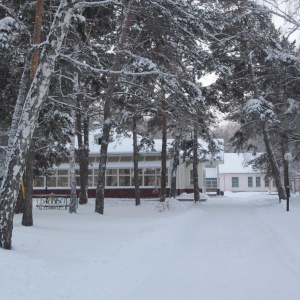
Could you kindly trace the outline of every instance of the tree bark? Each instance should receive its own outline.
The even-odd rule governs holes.
[[[173,161],[172,169],[171,186],[171,197],[175,198],[177,194],[176,189],[177,170],[177,169],[179,165],[179,139],[176,135],[174,142],[174,146]]]
[[[274,152],[273,148],[270,141],[269,132],[267,122],[264,122],[262,128],[263,138],[271,167],[273,176],[275,181],[278,192],[279,201],[280,203],[282,199],[286,199],[286,193],[281,178],[280,171]]]
[[[77,198],[76,191],[76,183],[75,164],[75,130],[76,124],[75,126],[76,121],[75,120],[76,116],[75,109],[72,109],[71,116],[75,125],[73,125],[74,133],[71,137],[70,148],[70,183],[71,191],[70,196],[69,213],[76,213],[76,202]]]
[[[76,113],[76,131],[78,143],[78,159],[79,163],[80,183],[80,187],[79,204],[86,204],[87,202],[87,190],[86,183],[87,185],[86,179],[88,171],[88,166],[86,160],[86,145],[84,139],[86,138],[84,133],[83,131],[83,127],[85,126],[82,115],[83,113],[81,109],[82,107],[81,102],[77,97],[77,107],[78,109]]]
[[[165,112],[166,108],[166,101],[164,97],[163,96],[162,103],[162,142],[161,161],[161,173],[160,202],[164,202],[166,197],[166,179],[167,169],[166,165],[167,157],[167,120]]]
[[[134,116],[133,121],[133,158],[134,172],[135,190],[135,203],[137,206],[141,204],[140,199],[140,191],[139,178],[138,161],[139,151],[138,153],[137,136],[137,126],[136,119]]]
[[[87,204],[88,200],[88,182],[89,158],[89,121],[88,108],[87,106],[84,115],[83,125],[84,141],[84,161],[83,159],[85,174],[84,173],[85,184],[85,193],[86,197],[87,198],[83,199],[83,204]]]
[[[19,214],[22,213],[23,215],[24,209],[24,196],[22,192],[21,191],[18,195],[18,196],[14,212],[15,214]]]
[[[24,196],[23,194],[24,200],[24,210],[22,218],[22,225],[25,226],[32,226],[33,224],[32,204],[33,188],[33,172],[34,150],[34,139],[33,139],[30,145],[30,147],[26,162],[26,169],[24,178],[25,194]]]
[[[29,154],[26,161],[26,168],[24,178],[24,183],[26,191],[24,197],[24,210],[22,218],[22,226],[33,226],[32,204],[33,188],[33,183],[34,175],[33,177],[34,167],[34,162],[35,154],[34,150],[35,148],[34,141],[33,139],[30,145]],[[37,45],[40,44],[41,38],[41,33],[43,14],[43,0],[37,0],[35,22],[33,38],[33,45]],[[39,48],[35,48],[32,53],[31,63],[30,82],[32,82],[35,76],[38,67],[39,57]]]
[[[97,187],[96,191],[95,212],[102,214],[104,213],[104,199],[105,181],[105,177],[107,157],[107,151],[109,142],[110,132],[112,126],[111,113],[111,106],[113,101],[113,97],[115,86],[117,81],[118,75],[114,74],[110,74],[107,91],[106,93],[103,114],[103,132],[101,144],[99,166]],[[133,12],[131,8],[133,4],[129,1],[126,9],[124,23],[121,34],[116,53],[114,62],[112,68],[113,71],[117,71],[120,70],[120,66],[123,55],[123,51],[125,44],[127,40],[128,33],[131,22]]]
[[[282,158],[283,165],[284,179],[284,186],[285,188],[289,186],[289,163],[284,157],[285,153],[289,152],[288,151],[288,139],[286,134],[284,132],[281,136],[281,140]]]
[[[194,201],[195,203],[199,201],[200,200],[199,191],[198,171],[198,133],[196,128],[194,128],[193,133],[193,171],[194,189]]]
[[[269,130],[267,121],[265,120],[266,121],[261,121],[261,131],[263,136],[263,140],[265,145],[269,160],[274,178],[278,192],[279,200],[280,203],[282,199],[286,199],[286,194],[282,181],[280,173],[280,171],[274,152],[272,145],[270,141]],[[257,83],[257,78],[255,74],[254,69],[252,64],[251,53],[250,53],[248,57],[249,57],[248,68],[251,81],[252,87],[254,94],[255,99],[259,99],[260,97],[259,89]]]

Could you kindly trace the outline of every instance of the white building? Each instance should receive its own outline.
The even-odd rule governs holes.
[[[106,178],[105,197],[120,198],[134,198],[134,184],[132,155],[133,151],[133,144],[131,136],[126,135],[116,139],[109,143],[106,173]],[[141,197],[146,198],[151,198],[159,196],[161,165],[161,149],[162,143],[160,139],[154,139],[154,145],[155,151],[147,150],[141,150],[139,158],[140,186]],[[58,166],[53,167],[48,177],[42,176],[35,178],[34,183],[34,194],[55,193],[65,194],[70,193],[70,180],[69,163],[65,162]],[[89,173],[88,178],[89,192],[89,197],[95,197],[97,184],[101,138],[102,134],[100,128],[90,132],[89,143]],[[178,168],[177,173],[177,194],[193,192],[192,164],[188,165],[181,163]],[[201,192],[206,190],[205,173],[205,168],[202,163],[199,163],[198,168],[199,187]],[[169,193],[171,180],[172,158],[169,154],[167,161],[167,194]],[[79,190],[79,166],[76,164],[77,184]],[[214,185],[210,191],[217,193],[219,192],[218,185]],[[169,146],[173,140],[168,140]],[[218,173],[214,178],[218,179]]]
[[[219,164],[219,182],[221,191],[226,191],[226,190],[235,192],[246,191],[269,191],[269,182],[265,180],[265,174],[253,170],[252,165],[247,164],[251,159],[255,158],[252,154],[248,153],[224,153],[224,164]]]

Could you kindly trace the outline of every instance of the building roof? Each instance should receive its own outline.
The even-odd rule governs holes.
[[[117,155],[117,154],[122,155],[131,154],[133,153],[133,149],[132,132],[128,132],[125,134],[114,134],[113,139],[108,146],[108,154]],[[89,132],[89,146],[90,154],[95,155],[100,154],[100,145],[96,142],[95,137],[102,137],[102,129],[97,129]],[[139,152],[145,154],[148,153],[154,154],[156,153],[160,153],[162,148],[162,139],[154,139],[154,147],[155,151],[151,151],[151,149],[143,149]],[[173,139],[167,139],[167,147],[170,148]],[[204,147],[208,144],[199,138],[199,141]],[[221,160],[223,160],[223,150],[220,154]],[[138,135],[138,143],[142,137]],[[225,142],[222,140],[218,139],[219,142]]]
[[[220,164],[219,167],[219,172],[220,174],[225,173],[262,173],[253,170],[252,165],[249,165],[248,162],[253,159],[259,156],[261,154],[258,154],[255,156],[252,155],[252,153],[239,153],[241,154],[235,153],[224,153],[224,164]]]
[[[108,146],[108,154],[133,154],[133,145],[132,134],[133,133],[129,132],[125,134],[113,134],[113,141],[110,142]],[[102,137],[102,129],[97,129],[89,132],[89,144],[90,154],[99,154],[101,145],[96,142],[95,137]],[[140,153],[158,153],[161,151],[162,143],[161,139],[155,139],[154,147],[155,151],[151,151],[151,149],[144,149],[140,150]],[[167,145],[170,146],[172,139],[167,139]],[[138,144],[141,139],[141,136],[138,136]]]

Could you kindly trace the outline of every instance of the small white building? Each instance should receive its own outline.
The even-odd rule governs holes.
[[[234,192],[249,191],[255,192],[264,191],[269,191],[269,181],[265,179],[265,174],[260,172],[254,171],[251,165],[247,163],[255,157],[250,153],[224,153],[224,164],[219,164],[219,182],[221,191],[226,191],[226,190]]]

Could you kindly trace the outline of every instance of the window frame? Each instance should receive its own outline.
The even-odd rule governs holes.
[[[232,188],[239,188],[239,177],[233,176],[231,179]],[[237,182],[234,182],[235,181]]]
[[[253,177],[252,176],[248,176],[248,188],[253,188]]]
[[[260,189],[261,185],[261,177],[260,176],[256,176],[256,181],[255,179],[256,185],[256,187],[259,187]]]

